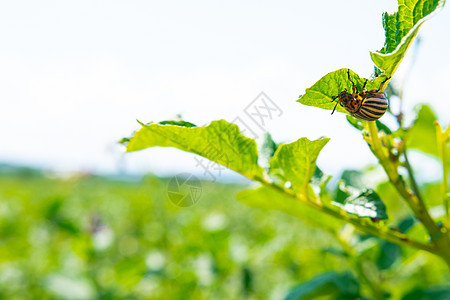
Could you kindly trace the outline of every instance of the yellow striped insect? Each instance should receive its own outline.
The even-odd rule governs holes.
[[[350,73],[348,69],[348,78],[352,85],[352,93],[348,93],[347,90],[342,91],[339,95],[333,98],[332,101],[338,100],[331,114],[333,114],[338,104],[345,108],[351,115],[362,120],[373,121],[379,119],[386,111],[388,107],[388,100],[384,93],[379,93],[383,85],[390,77],[386,78],[380,85],[380,87],[376,90],[367,91],[365,88],[367,81],[365,82],[361,93],[358,92],[354,83],[350,77]]]

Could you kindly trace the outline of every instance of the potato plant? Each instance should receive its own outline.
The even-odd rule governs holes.
[[[450,222],[448,172],[450,165],[450,127],[443,128],[430,107],[426,105],[421,106],[415,119],[411,124],[404,123],[404,112],[396,113],[388,110],[398,121],[397,128],[389,128],[382,120],[366,121],[353,117],[343,105],[336,105],[336,96],[344,90],[353,91],[349,75],[359,92],[364,87],[368,90],[385,90],[389,96],[395,95],[402,102],[402,92],[388,85],[423,23],[443,7],[445,1],[429,0],[398,0],[398,12],[391,14],[383,13],[383,26],[385,33],[385,43],[381,50],[369,53],[375,66],[373,76],[369,79],[360,78],[354,71],[343,68],[326,74],[298,98],[299,104],[345,113],[350,126],[358,130],[385,173],[387,180],[374,187],[364,186],[363,171],[344,172],[336,186],[330,186],[325,167],[319,168],[316,164],[317,157],[328,142],[328,138],[312,140],[302,137],[292,143],[278,144],[268,134],[260,145],[254,140],[243,135],[237,125],[222,120],[212,121],[208,126],[199,126],[183,121],[168,121],[144,124],[133,136],[122,140],[127,152],[137,151],[151,147],[173,147],[196,154],[235,171],[259,184],[258,188],[241,191],[237,197],[239,201],[251,207],[282,211],[299,218],[325,231],[335,238],[336,243],[341,250],[338,255],[345,256],[353,268],[351,273],[330,272],[318,276],[292,290],[286,299],[304,299],[322,295],[333,295],[341,297],[359,297],[361,293],[377,299],[383,299],[391,295],[400,297],[395,290],[396,281],[408,280],[407,268],[408,260],[414,260],[420,252],[441,258],[442,263],[450,267]],[[439,159],[442,167],[442,181],[440,185],[420,186],[415,179],[413,168],[408,159],[409,149],[416,149]],[[448,290],[418,290],[407,295],[405,299],[419,299],[426,296],[435,299],[449,297]],[[219,152],[208,152],[205,145],[213,143]],[[377,262],[373,260],[373,250],[383,253]],[[435,192],[429,193],[431,187]]]

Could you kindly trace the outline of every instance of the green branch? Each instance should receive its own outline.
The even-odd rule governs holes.
[[[372,151],[377,158],[387,174],[390,181],[395,187],[414,213],[418,220],[420,220],[427,230],[432,238],[433,239],[437,237],[441,232],[440,228],[438,227],[429,214],[426,208],[420,199],[416,195],[406,188],[398,173],[396,166],[391,162],[387,153],[386,154],[387,149],[383,148],[380,141],[377,128],[375,122],[371,121],[365,123],[368,127]]]
[[[363,232],[402,246],[409,246],[436,254],[436,250],[433,245],[424,244],[420,242],[411,239],[406,235],[397,231],[386,228],[382,228],[362,223],[360,219],[354,218],[343,211],[336,211],[308,198],[307,194],[305,195],[295,193],[293,190],[284,188],[272,183],[267,182],[261,178],[254,177],[249,179],[251,179],[259,182],[265,186],[276,190],[296,200],[309,206],[334,218],[353,225],[354,227]]]
[[[407,155],[407,151],[406,146],[403,153],[405,161],[405,165],[409,175],[412,188],[415,194],[423,206],[424,204],[424,202],[420,192],[420,190],[415,179],[414,173],[412,168],[409,162],[408,156]]]
[[[255,141],[242,135],[238,127],[224,120],[220,120],[203,127],[183,126],[179,124],[167,124],[167,123],[144,125],[128,142],[126,151],[135,151],[156,146],[173,147],[200,155],[210,160],[234,170],[252,180],[260,182],[264,186],[302,203],[339,221],[350,224],[360,231],[399,245],[412,247],[437,254],[438,250],[437,243],[424,243],[410,239],[407,235],[360,217],[356,217],[343,210],[323,205],[309,189],[309,184],[314,175],[318,155],[327,142],[326,138],[311,141],[306,138],[301,138],[293,143],[279,145],[269,162],[272,169],[282,172],[284,180],[291,182],[291,188],[285,188],[283,183],[277,184],[269,181],[264,170],[258,164],[258,153]],[[390,162],[382,147],[376,131],[375,132],[373,148],[388,173],[391,180],[410,203],[412,208],[419,207],[415,212],[430,231],[433,237],[437,236],[440,231],[418,199],[404,187],[398,176],[397,170]]]
[[[370,141],[370,148],[384,169],[390,181],[395,187],[399,193],[411,209],[418,220],[424,225],[430,236],[436,252],[435,253],[442,257],[450,267],[450,241],[448,232],[442,232],[440,227],[434,222],[424,204],[416,195],[406,188],[404,183],[399,176],[397,167],[390,161],[387,151],[382,145],[378,135],[378,131],[375,122],[371,121],[366,122],[369,133]]]

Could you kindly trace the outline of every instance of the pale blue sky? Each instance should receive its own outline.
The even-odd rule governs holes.
[[[117,172],[119,162],[127,172],[153,172],[162,176],[183,171],[202,172],[195,165],[194,156],[177,150],[152,149],[123,156],[117,141],[139,127],[135,119],[146,122],[170,119],[181,112],[184,119],[200,125],[221,117],[231,122],[263,90],[285,113],[272,121],[266,126],[277,142],[290,142],[304,136],[314,139],[327,135],[331,140],[319,157],[318,163],[326,173],[335,174],[344,168],[358,168],[374,161],[359,133],[348,125],[343,114],[337,113],[332,116],[326,111],[296,103],[297,96],[322,76],[339,68],[349,67],[363,76],[369,76],[373,68],[368,51],[381,49],[384,41],[384,33],[381,26],[381,12],[396,10],[396,1],[327,1],[28,1],[4,1],[0,6],[0,95],[1,102],[0,117],[1,138],[0,162],[16,163],[66,171]],[[405,111],[424,101],[430,102],[446,125],[450,117],[448,90],[450,78],[450,11],[448,7],[424,24],[421,31],[422,43],[405,91]]]

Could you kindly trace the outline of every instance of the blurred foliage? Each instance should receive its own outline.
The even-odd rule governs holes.
[[[346,273],[341,274],[333,272],[328,272],[318,276],[311,280],[298,286],[294,289],[286,296],[285,300],[308,299],[314,299],[320,296],[331,296],[346,299],[354,299],[359,297],[359,285],[352,274]]]
[[[169,179],[160,179],[155,177],[115,179],[85,175],[71,176],[59,176],[11,168],[0,176],[0,299],[256,299],[280,299],[289,294],[288,299],[294,299],[292,295],[321,295],[328,291],[334,296],[367,294],[366,286],[360,286],[350,266],[347,253],[331,235],[309,223],[278,211],[252,208],[235,201],[236,194],[245,186],[233,184],[221,184],[202,181],[203,191],[200,201],[192,207],[178,208],[167,199],[167,186]],[[396,298],[408,294],[409,299],[427,292],[441,295],[447,291],[443,285],[450,280],[447,267],[436,257],[427,253],[397,246],[370,236],[362,236],[353,242],[358,255],[367,260],[366,269],[376,275],[382,286]],[[392,214],[405,215],[397,197],[393,195],[383,199]],[[314,211],[310,218],[320,222],[328,220]],[[430,185],[424,190],[426,195],[435,193],[435,185]],[[409,225],[398,224],[402,229],[414,228],[410,221]],[[385,194],[386,182],[377,187]],[[353,282],[350,286],[347,280],[339,283],[339,278],[347,278]],[[262,192],[269,200],[271,194]]]
[[[28,175],[9,172],[0,176],[0,299],[234,299],[246,294],[250,298],[281,298],[296,282],[302,282],[321,272],[345,269],[345,259],[319,250],[334,247],[327,236],[319,234],[320,230],[304,225],[293,217],[278,212],[253,209],[235,201],[235,195],[242,185],[203,183],[203,196],[196,205],[188,208],[175,207],[167,198],[168,179],[160,179],[150,176],[143,179],[128,181],[89,176],[54,177],[36,174]]]

